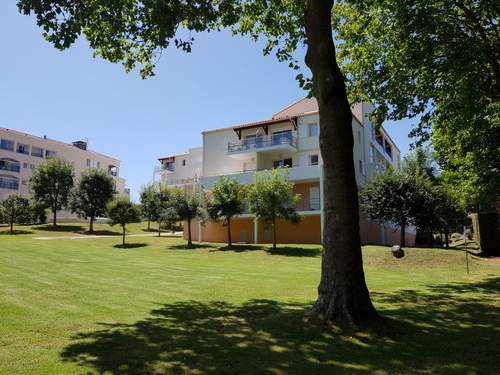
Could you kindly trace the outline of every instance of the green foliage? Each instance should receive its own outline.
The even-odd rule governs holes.
[[[249,211],[256,215],[256,217],[268,227],[272,227],[273,231],[273,247],[276,248],[276,220],[281,219],[295,223],[300,222],[301,218],[296,211],[296,206],[300,199],[300,195],[293,192],[293,182],[289,181],[287,169],[274,169],[255,173],[255,183],[249,186],[247,193],[247,200],[249,207]]]
[[[105,215],[107,205],[114,195],[114,180],[105,171],[98,169],[88,169],[81,174],[71,194],[70,201],[70,209],[79,216],[86,219],[90,217],[90,231],[93,231],[93,223],[95,218],[101,216]]]
[[[211,193],[207,198],[206,206],[209,217],[213,220],[222,220],[224,224],[228,227],[228,246],[232,245],[230,224],[233,217],[242,213],[243,212],[244,198],[244,188],[240,185],[236,179],[230,179],[226,177],[222,177],[214,183]]]
[[[136,205],[131,202],[127,198],[123,197],[118,197],[111,201],[107,206],[107,214],[110,221],[110,226],[119,225],[122,227],[123,239],[123,245],[125,245],[125,241],[126,225],[130,223],[139,222],[141,219],[141,215],[140,208]]]
[[[156,220],[158,216],[159,208],[159,193],[157,187],[153,184],[144,186],[141,190],[140,195],[141,209],[143,216],[147,219],[148,223],[148,231],[150,228],[150,222]]]
[[[18,194],[10,194],[7,198],[0,203],[0,209],[1,213],[0,215],[5,222],[9,224],[11,233],[13,232],[14,224],[19,224],[28,223],[30,220],[30,210],[29,212],[30,203],[29,199],[22,196]]]
[[[498,19],[500,11],[497,0],[474,1],[422,0],[407,2],[395,0],[339,2],[334,9],[334,23],[338,41],[338,57],[342,59],[352,101],[369,100],[375,104],[374,120],[380,124],[385,118],[396,120],[408,117],[417,117],[421,119],[413,134],[421,136],[421,142],[430,139],[445,177],[460,196],[464,204],[485,207],[498,200],[500,192],[500,110],[500,37],[498,33]]]
[[[56,212],[67,205],[69,196],[73,185],[74,170],[72,164],[60,158],[51,158],[38,165],[34,171],[30,181],[30,186],[35,200],[40,204],[51,209],[54,216],[53,224],[57,225],[56,216]]]
[[[172,189],[170,192],[170,206],[174,209],[179,220],[186,221],[188,228],[188,247],[192,247],[191,221],[196,218],[202,219],[203,214],[202,209],[202,202],[199,195],[198,191],[187,191],[179,189]]]
[[[37,224],[45,224],[47,220],[47,210],[45,206],[32,199],[30,202],[30,206],[29,208],[31,219],[30,223]]]
[[[396,171],[389,169],[387,172],[376,177],[364,186],[360,193],[360,201],[362,209],[366,212],[371,219],[391,222],[397,225],[401,228],[401,245],[404,246],[404,231],[407,225],[416,225],[432,218],[432,212],[426,209],[433,200],[432,190],[432,186],[428,180],[422,177],[411,175],[402,171]]]
[[[159,229],[160,231],[162,227],[168,230],[175,230],[176,226],[179,221],[179,216],[178,218],[177,212],[174,207],[162,207],[159,212],[158,221],[159,225]]]

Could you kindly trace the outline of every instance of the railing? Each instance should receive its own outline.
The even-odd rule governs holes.
[[[256,149],[281,145],[288,145],[297,148],[297,138],[291,135],[281,134],[265,137],[263,136],[250,139],[246,139],[242,141],[234,143],[230,142],[228,144],[228,153],[233,153],[237,152],[250,151]]]
[[[14,172],[20,172],[20,168],[21,168],[19,163],[7,161],[5,160],[0,160],[0,170],[2,170]]]
[[[18,190],[19,188],[19,183],[18,181],[10,180],[5,180],[1,178],[0,179],[0,188],[10,189],[14,190]]]
[[[313,198],[309,197],[308,199],[302,198],[301,199],[297,205],[296,208],[297,211],[319,211],[321,206],[320,205],[320,198]]]
[[[167,172],[173,172],[176,170],[173,167],[157,166],[154,168],[154,172],[156,173]]]

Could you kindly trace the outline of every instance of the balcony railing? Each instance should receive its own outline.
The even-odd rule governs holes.
[[[0,188],[16,190],[20,189],[19,188],[19,181],[8,179],[0,178]]]
[[[0,170],[2,170],[14,172],[20,172],[20,168],[21,168],[19,163],[15,162],[8,161],[4,160],[0,160]]]
[[[228,143],[228,153],[234,153],[248,151],[275,146],[284,145],[288,145],[294,148],[297,148],[297,138],[291,135],[285,134],[281,134],[265,137],[263,136],[250,139],[246,139],[242,141],[233,143],[231,142]]]

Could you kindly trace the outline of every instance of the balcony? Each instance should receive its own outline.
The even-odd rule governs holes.
[[[11,172],[15,172],[19,173],[21,168],[20,165],[20,163],[16,161],[7,159],[1,159],[0,162],[0,170],[10,171]]]
[[[213,185],[220,177],[225,176],[225,177],[237,179],[238,183],[243,184],[252,184],[255,179],[255,173],[259,170],[251,170],[249,171],[240,171],[230,172],[214,176],[199,177],[200,182],[205,189],[210,189]],[[290,181],[312,181],[319,180],[321,173],[321,168],[318,166],[298,166],[294,167],[286,168],[288,172],[288,177]]]
[[[287,133],[283,134],[276,134],[269,136],[259,136],[250,138],[237,142],[228,142],[227,154],[234,157],[247,156],[257,152],[276,151],[297,151],[297,138],[291,135],[291,133]]]

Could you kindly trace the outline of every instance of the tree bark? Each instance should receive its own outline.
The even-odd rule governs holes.
[[[227,229],[228,243],[228,247],[232,247],[232,243],[231,230],[231,220],[229,217],[227,220]]]
[[[56,227],[57,225],[57,209],[55,208],[53,208],[53,226]]]
[[[126,242],[125,240],[126,232],[125,226],[122,226],[122,245],[125,246]]]
[[[188,226],[188,245],[187,243],[188,248],[192,248],[193,246],[192,242],[191,229],[191,219],[189,219],[187,220]]]
[[[150,221],[151,221],[149,217],[148,219],[148,233],[150,230]]]
[[[331,21],[331,11],[334,0],[308,0],[305,16],[305,27],[308,47],[305,62],[312,72],[315,96],[318,102],[320,122],[320,147],[324,165],[324,225],[322,267],[321,279],[318,289],[318,298],[313,308],[314,312],[324,319],[340,322],[359,323],[370,321],[378,316],[370,298],[364,275],[359,228],[359,215],[358,196],[353,157],[352,113],[348,100],[343,76],[336,61],[335,49],[333,41]]]
[[[14,220],[15,219],[11,218],[10,223],[10,233],[12,234],[14,231]]]
[[[273,226],[272,224],[273,228],[273,250],[276,250],[277,246],[276,233],[276,221],[274,217],[273,219]]]
[[[94,225],[93,227],[94,222],[94,218],[92,215],[90,218],[89,231],[89,233],[93,233],[94,231]]]
[[[403,220],[400,225],[400,246],[401,248],[405,247],[405,236],[406,222]]]

